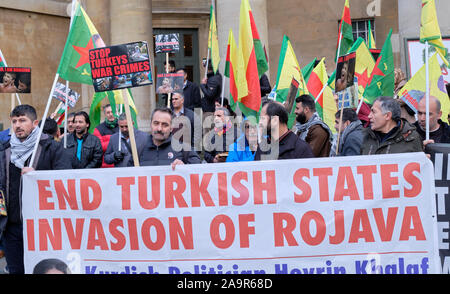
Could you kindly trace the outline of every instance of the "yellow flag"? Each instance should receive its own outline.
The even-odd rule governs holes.
[[[438,98],[441,104],[442,115],[441,118],[444,122],[448,120],[448,115],[450,108],[450,101],[446,89],[440,66],[437,57],[436,53],[428,60],[429,68],[430,90],[430,95]],[[426,65],[423,65],[419,71],[411,78],[399,92],[399,96],[409,107],[417,112],[417,107],[420,100],[425,97],[426,85]]]
[[[209,30],[208,47],[210,50],[211,56],[211,60],[214,73],[216,73],[217,72],[220,61],[219,45],[218,40],[217,28],[213,5],[211,5],[210,16],[210,26]]]
[[[435,1],[433,0],[422,0],[421,26],[420,29],[420,42],[423,43],[427,42],[431,45],[434,46],[447,67],[449,66],[448,55],[448,49],[444,46],[437,18],[436,12]]]

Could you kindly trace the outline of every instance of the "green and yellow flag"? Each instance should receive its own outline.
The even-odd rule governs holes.
[[[443,60],[446,66],[449,67],[449,62],[448,49],[444,46],[437,18],[436,12],[435,1],[433,0],[422,0],[421,24],[420,31],[420,42],[423,43],[427,42],[431,45],[435,47],[442,60]]]
[[[336,47],[336,61],[339,56],[345,55],[351,47],[354,42],[350,12],[349,0],[345,0],[345,3],[343,11],[339,28],[338,37],[338,42]],[[337,52],[338,48],[340,52]]]
[[[391,29],[386,39],[382,49],[374,67],[370,78],[366,87],[363,95],[365,102],[371,104],[380,96],[384,96],[393,97],[394,93],[394,63],[391,39],[392,29]]]
[[[72,23],[60,62],[57,72],[62,79],[73,82],[92,85],[91,68],[89,62],[89,50],[105,46],[96,29],[92,22],[78,1],[77,1],[74,15],[73,16]]]
[[[211,60],[214,73],[216,73],[218,69],[220,61],[219,45],[218,40],[217,28],[215,16],[214,9],[213,5],[211,5],[210,12],[210,25],[209,30],[208,47],[210,51],[211,55]]]
[[[438,98],[441,103],[442,114],[441,118],[444,122],[448,120],[448,116],[450,109],[450,103],[438,59],[437,58],[437,52],[429,60],[429,71],[430,91],[430,95]],[[412,109],[417,112],[418,103],[421,99],[425,99],[426,91],[426,65],[423,65],[405,85],[399,92],[399,97]]]
[[[376,45],[374,37],[372,33],[371,23],[369,19],[368,24],[368,30],[367,43],[367,47],[370,49],[376,49]]]
[[[291,43],[288,37],[285,35],[283,39],[280,55],[277,75],[277,79],[275,87],[276,95],[276,100],[280,102],[285,102],[289,93],[291,86],[292,80],[295,79],[299,83],[297,96],[304,94],[309,94],[306,83],[305,81],[297,59]],[[289,117],[288,127],[291,128],[295,121],[295,112],[294,114],[295,107],[293,107]]]

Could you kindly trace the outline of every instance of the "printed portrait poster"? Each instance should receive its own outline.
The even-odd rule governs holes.
[[[157,75],[157,79],[156,92],[158,94],[165,94],[177,92],[182,92],[183,90],[184,78],[184,74],[182,73],[163,73]]]
[[[53,91],[52,98],[53,98],[61,102],[65,103],[66,99],[66,87],[64,84],[57,82],[55,86],[54,93]],[[68,97],[67,101],[70,108],[74,108],[80,96],[80,94],[69,88],[67,92],[68,94],[67,98]]]
[[[31,93],[31,67],[0,67],[0,93]]]
[[[339,57],[337,67],[336,73],[335,87],[335,91],[338,96],[339,102],[339,107],[340,109],[343,101],[344,107],[350,107],[355,108],[358,104],[358,80],[355,74],[356,52],[353,52],[346,55]]]
[[[416,72],[420,70],[425,63],[425,44],[420,43],[419,39],[412,39],[407,41],[407,56],[409,77],[413,77]],[[449,69],[446,67],[439,54],[438,54],[437,58],[441,68],[442,75],[444,79],[445,84],[450,83],[450,76]],[[450,50],[450,37],[443,37],[442,40],[445,47]],[[433,46],[429,45],[429,55],[430,57],[437,51]]]
[[[151,67],[148,50],[148,44],[144,41],[131,43],[101,48],[91,49],[89,53],[92,76],[94,88],[96,92],[110,91],[119,89],[143,86],[149,85],[153,83],[151,72]]]
[[[174,33],[170,34],[160,34],[155,36],[155,53],[171,53],[179,51],[179,34],[177,33]]]

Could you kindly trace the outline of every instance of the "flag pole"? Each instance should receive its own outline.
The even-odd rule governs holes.
[[[68,109],[68,103],[69,85],[69,81],[66,81],[65,105],[64,120],[64,147],[66,150],[67,146],[67,127]]]
[[[139,159],[137,151],[136,143],[135,139],[134,128],[133,123],[131,117],[131,113],[129,103],[129,95],[128,90],[123,90],[124,93],[125,91],[124,103],[125,111],[127,119],[127,123],[129,132],[129,138],[132,151],[132,155],[135,167],[139,167]]]
[[[337,140],[336,149],[336,155],[340,154],[339,153],[339,144],[341,132],[340,130],[342,125],[342,121],[344,104],[344,96],[342,96],[341,108],[340,115],[339,127]],[[341,28],[339,36],[338,51],[336,55],[336,70],[335,68],[336,75],[337,77],[337,70],[338,62],[340,51],[342,35],[342,20],[341,22]],[[338,99],[338,107],[339,105],[339,97]]]
[[[429,83],[430,85],[429,74],[429,64],[428,60],[429,56],[429,48],[428,41],[426,41],[425,44],[425,56],[426,76],[426,140],[430,140],[429,135],[430,130],[429,129],[429,108],[430,92],[430,88]]]
[[[166,73],[169,73],[169,54],[170,53],[166,52]],[[171,96],[172,93],[168,93],[167,106],[167,108],[170,108],[170,104]]]
[[[225,88],[226,78],[224,73],[223,75],[222,82],[222,86],[221,101],[221,107],[223,107],[224,101],[224,96]]]
[[[44,127],[45,123],[45,120],[48,114],[48,113],[52,99],[52,94],[54,90],[59,77],[59,74],[57,73],[54,80],[47,103],[42,120],[41,126],[39,129],[37,139],[32,154],[31,159],[29,163],[29,167],[32,167],[36,154],[36,153]]]

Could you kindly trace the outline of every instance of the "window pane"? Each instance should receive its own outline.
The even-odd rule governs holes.
[[[189,57],[191,57],[193,52],[192,45],[192,34],[185,34],[184,37],[184,56]]]
[[[186,71],[187,75],[187,80],[192,81],[193,81],[193,77],[194,67],[191,65],[185,65],[185,67],[184,67]]]
[[[366,21],[358,21],[358,31],[366,31]]]

